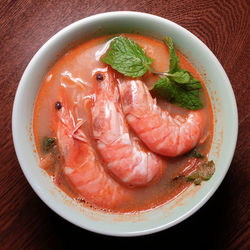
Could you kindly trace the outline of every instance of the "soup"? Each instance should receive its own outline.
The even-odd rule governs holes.
[[[162,41],[135,34],[123,34],[116,37],[104,36],[86,42],[68,52],[53,66],[44,79],[35,104],[33,124],[36,147],[40,160],[40,165],[60,188],[70,196],[84,205],[97,209],[114,212],[134,212],[151,209],[161,205],[173,199],[185,190],[192,184],[192,179],[197,184],[207,178],[197,174],[197,169],[202,169],[206,163],[212,140],[213,132],[213,119],[210,101],[202,79],[195,69],[181,53],[177,51],[176,62],[179,66],[171,72],[169,68],[173,67],[173,63],[170,59],[173,54]],[[174,91],[182,94],[176,85],[185,84],[187,80],[193,84],[202,83],[203,90],[192,89],[195,97],[198,92],[202,105],[197,111],[184,108],[182,102],[167,100],[155,83],[165,83],[177,81]],[[147,62],[142,65],[135,60],[132,66],[134,51],[128,49],[134,47],[143,61],[145,57]],[[111,53],[113,49],[119,52],[133,53],[120,58]],[[125,50],[116,49],[114,41],[119,42],[117,38],[122,37],[121,44]],[[130,74],[135,74],[143,72],[141,76],[134,77]],[[149,66],[158,71],[148,70]],[[122,73],[125,68],[127,73]]]

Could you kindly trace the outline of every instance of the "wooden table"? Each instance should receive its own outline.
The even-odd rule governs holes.
[[[54,249],[73,248],[78,245],[83,248],[89,243],[93,245],[105,242],[118,246],[131,247],[135,243],[149,243],[158,244],[161,239],[161,247],[165,249],[182,248],[191,249],[250,249],[249,236],[249,213],[250,139],[249,135],[250,113],[249,101],[250,97],[249,83],[250,79],[249,68],[249,46],[250,14],[247,0],[202,1],[197,0],[151,1],[147,0],[135,1],[123,0],[53,1],[31,0],[0,0],[0,102],[1,106],[0,121],[1,126],[0,133],[1,143],[0,164],[0,249]],[[41,201],[29,185],[22,172],[16,157],[12,141],[11,122],[12,106],[17,86],[25,68],[35,53],[47,40],[61,29],[75,21],[94,14],[118,10],[127,10],[151,13],[171,20],[191,31],[209,47],[220,61],[229,77],[237,99],[239,118],[239,131],[237,147],[230,169],[222,184],[211,199],[195,214],[182,223],[170,229],[148,236],[133,238],[116,238],[95,234],[79,228],[71,224],[58,216]]]

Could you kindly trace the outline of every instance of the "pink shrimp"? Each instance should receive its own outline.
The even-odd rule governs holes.
[[[59,109],[53,111],[53,125],[52,125],[56,135],[59,152],[64,161],[62,163],[63,167],[63,171],[69,182],[77,192],[79,192],[86,201],[98,207],[112,209],[131,199],[131,190],[116,182],[113,178],[108,175],[99,162],[87,136],[82,127],[84,121],[80,119],[76,120],[71,103],[67,95],[66,90],[62,85],[60,88],[60,98],[61,108],[59,104]]]
[[[91,111],[92,115],[92,119],[93,135],[96,141],[98,151],[106,164],[107,169],[119,180],[129,186],[143,186],[154,183],[160,179],[165,169],[166,162],[163,158],[151,152],[142,145],[141,141],[130,133],[120,106],[118,89],[114,85],[115,81],[109,69],[102,72],[98,72],[94,75],[94,79],[96,91],[96,98]]]
[[[203,111],[191,111],[185,118],[179,115],[173,116],[167,111],[163,110],[156,104],[156,100],[152,98],[146,85],[141,80],[118,80],[119,89],[123,110],[126,116],[126,119],[128,123],[132,128],[138,137],[154,152],[166,156],[173,157],[184,154],[189,151],[198,144],[203,132],[205,124],[205,117]]]

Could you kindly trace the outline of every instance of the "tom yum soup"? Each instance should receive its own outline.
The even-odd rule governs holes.
[[[112,212],[133,212],[151,209],[172,200],[191,185],[199,185],[203,181],[210,179],[215,170],[214,161],[207,161],[213,135],[213,116],[210,101],[204,83],[192,65],[175,49],[173,40],[169,37],[161,41],[135,34],[122,34],[115,37],[105,36],[88,41],[66,53],[49,71],[44,80],[36,101],[34,113],[34,132],[36,145],[40,160],[40,165],[51,177],[56,185],[74,199],[87,206]]]

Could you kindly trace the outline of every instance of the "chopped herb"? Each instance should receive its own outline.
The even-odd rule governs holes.
[[[202,181],[203,180],[199,177],[195,179],[194,182],[195,185],[200,185]]]
[[[194,148],[191,152],[191,156],[195,158],[200,158],[204,160],[206,159],[206,156],[200,153],[198,149],[196,148]]]
[[[144,50],[135,42],[130,39],[126,38],[122,36],[119,36],[110,43],[110,47],[108,51],[104,57],[102,57],[102,61],[107,64],[108,64],[114,69],[123,74],[127,76],[135,77],[139,77],[145,74],[151,66],[153,59],[147,57]]]
[[[200,176],[199,175],[199,171],[197,171],[199,170],[195,171],[188,175],[187,180],[190,181],[194,181],[194,180],[199,178]]]
[[[51,151],[51,150],[56,144],[56,139],[53,137],[49,137],[45,136],[43,139],[42,144],[42,148],[43,152],[47,152],[46,153],[50,151]]]
[[[213,161],[203,161],[198,167],[198,169],[192,173],[188,175],[186,180],[190,182],[192,182],[196,185],[198,185],[202,182],[200,181],[208,180],[212,177],[215,171],[215,165]]]

